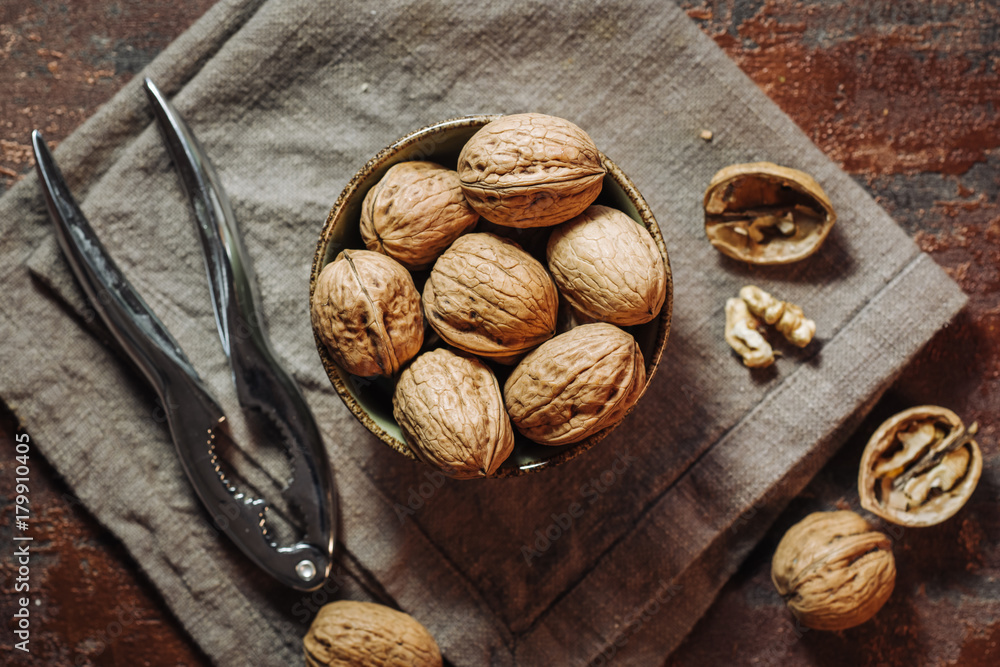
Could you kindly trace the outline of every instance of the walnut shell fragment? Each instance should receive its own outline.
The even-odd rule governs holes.
[[[579,326],[544,343],[528,355],[513,369],[504,386],[504,398],[508,413],[516,428],[529,439],[544,445],[563,445],[577,442],[605,428],[616,424],[624,418],[644,391],[646,382],[645,369],[641,351],[631,335],[615,326],[607,323],[593,323]]]
[[[814,512],[789,529],[780,542],[773,556],[771,574],[773,584],[793,614],[807,627],[820,630],[841,630],[864,623],[879,611],[891,595],[895,582],[896,570],[889,537],[872,529],[862,517],[852,511]]]
[[[459,236],[474,227],[480,215],[469,205],[463,194],[457,172],[429,161],[413,161],[394,164],[376,185],[369,190],[364,199],[360,217],[360,232],[367,248],[388,255],[410,270],[419,270],[429,267],[440,254]]]
[[[420,306],[420,296],[409,273],[398,262],[382,254],[366,250],[345,250],[332,262],[324,267],[317,280],[311,304],[311,315],[317,335],[327,347],[335,362],[348,372],[359,376],[392,375],[419,351],[423,341],[423,319]]]
[[[429,324],[450,345],[484,357],[504,360],[527,351],[553,336],[556,327],[558,296],[556,287],[544,266],[514,243],[490,234],[474,233],[459,237],[434,265],[424,287],[423,304]]]
[[[302,642],[306,667],[442,667],[442,658],[435,640],[425,628],[410,615],[379,604],[344,600],[327,604],[321,607]]]
[[[656,244],[648,231],[621,211],[604,206],[592,205],[579,215],[555,228],[548,241],[547,252],[548,266],[561,295],[578,311],[593,319],[623,326],[642,324],[656,318],[665,300],[668,279],[665,265]]]
[[[401,373],[393,398],[393,413],[411,450],[421,460],[438,468],[451,477],[464,479],[490,476],[511,453],[514,445],[514,437],[498,381],[489,368],[477,359],[458,355],[448,349],[440,348],[422,354]]]
[[[460,152],[457,169],[466,198],[483,217],[495,223],[515,227],[538,227],[558,224],[583,212],[597,197],[601,190],[605,172],[600,153],[587,133],[567,120],[539,113],[525,113],[500,117],[481,128],[465,145]]]
[[[982,454],[974,438],[979,427],[974,423],[967,430],[961,419],[953,411],[937,406],[920,406],[903,411],[883,423],[871,437],[862,456],[858,483],[861,506],[882,518],[898,525],[920,527],[935,525],[953,516],[966,502],[973,493],[982,472]]]
[[[705,228],[709,240],[716,249],[732,258],[754,264],[769,265],[790,263],[801,260],[818,250],[836,221],[836,215],[830,201],[821,187],[812,177],[801,171],[765,162],[730,165],[715,174],[704,194]]]

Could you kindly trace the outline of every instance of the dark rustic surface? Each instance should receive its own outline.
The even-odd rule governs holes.
[[[859,430],[778,520],[670,662],[673,666],[719,664],[733,655],[739,664],[782,665],[994,665],[1000,654],[1000,513],[997,502],[998,471],[997,419],[1000,414],[1000,122],[1000,10],[994,2],[851,0],[844,2],[689,2],[683,6],[741,67],[830,156],[854,176],[958,283],[971,299],[953,325],[939,333],[898,380]],[[873,621],[850,631],[829,634],[794,626],[769,582],[770,558],[784,531],[811,511],[843,507],[858,510],[857,467],[865,442],[880,422],[898,410],[928,402],[952,408],[969,423],[978,420],[985,463],[983,477],[973,498],[959,514],[935,528],[891,530],[899,574],[894,595]]]
[[[209,665],[208,661],[167,610],[157,592],[140,573],[123,547],[84,510],[50,465],[36,455],[31,458],[32,557],[30,582],[32,632],[30,661],[12,652],[11,617],[14,611],[14,570],[9,557],[11,547],[15,420],[5,410],[0,418],[0,439],[3,443],[0,465],[0,541],[3,545],[0,608],[4,630],[0,643],[0,664],[74,665]],[[53,145],[68,135],[210,6],[216,0],[91,0],[86,2],[58,3],[35,0],[1,0],[0,5],[0,193],[31,168],[29,131],[39,127]],[[2,220],[0,228],[14,223]],[[5,348],[4,355],[16,352]]]
[[[954,324],[936,337],[819,477],[784,514],[670,662],[678,665],[737,664],[993,664],[996,654],[1000,525],[997,508],[996,385],[1000,370],[997,293],[1000,282],[1000,152],[1000,13],[992,3],[851,1],[794,4],[755,1],[683,3],[702,27],[830,156],[856,177],[970,294],[970,305]],[[980,441],[986,458],[985,476],[969,507],[938,528],[893,532],[900,573],[894,598],[872,623],[845,633],[806,632],[792,624],[768,581],[769,558],[783,530],[812,510],[857,505],[856,465],[868,434],[894,410],[923,402],[939,403],[982,425]],[[0,5],[0,182],[7,186],[29,167],[27,133],[39,126],[53,142],[67,135],[209,5],[209,0],[56,4],[13,1]],[[32,573],[33,655],[39,664],[206,664],[121,548],[80,508],[52,470],[37,458],[32,460],[35,555]],[[5,446],[0,468],[5,496],[9,493],[11,443]],[[12,570],[4,557],[3,616],[8,619]],[[11,513],[5,509],[0,540],[9,544]],[[8,419],[0,426],[7,444],[15,427]],[[0,644],[9,647],[9,632]]]

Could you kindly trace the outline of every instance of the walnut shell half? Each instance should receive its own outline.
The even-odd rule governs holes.
[[[430,633],[410,615],[379,604],[344,600],[331,603],[321,607],[303,640],[304,659],[307,667],[441,667],[442,659],[439,648]]]
[[[461,479],[491,476],[512,451],[514,443],[513,431],[506,413],[498,381],[489,368],[476,358],[461,356],[445,348],[439,348],[422,354],[401,374],[393,395],[393,413],[411,450],[417,458],[440,469],[450,476]]]
[[[420,306],[420,296],[409,273],[396,261],[382,254],[366,250],[345,250],[332,262],[324,267],[317,280],[311,304],[311,316],[318,336],[327,347],[334,360],[346,371],[359,376],[392,375],[419,351],[423,341],[423,319]]]
[[[363,202],[360,218],[360,231],[367,248],[388,255],[410,270],[425,269],[459,236],[474,227],[480,217],[465,200],[457,173],[433,162],[423,161],[401,162],[391,167],[377,184],[368,191]]]
[[[579,214],[596,199],[601,190],[605,171],[599,151],[587,133],[568,120],[539,113],[525,113],[500,117],[481,128],[465,145],[459,155],[457,169],[467,200],[484,218],[498,224],[516,227],[538,227],[558,224]]]
[[[631,335],[615,326],[607,323],[594,323],[579,326],[548,341],[526,356],[514,369],[504,385],[504,398],[508,413],[517,429],[531,440],[544,445],[563,445],[577,442],[622,420],[644,391],[646,382],[645,369],[641,351]]]
[[[560,292],[576,310],[593,319],[623,326],[642,324],[655,318],[664,303],[667,286],[667,274],[663,259],[653,239],[647,230],[620,210],[593,204],[581,214],[555,228],[548,241],[547,258],[549,268]]]
[[[556,287],[544,266],[514,243],[491,234],[474,233],[459,237],[434,265],[424,287],[423,304],[429,324],[448,344],[474,354],[503,361],[531,349],[551,337],[555,331],[559,296]]]
[[[772,559],[772,582],[792,613],[807,627],[820,630],[841,630],[861,624],[876,614],[889,598],[894,588],[896,571],[889,537],[872,529],[862,517],[852,511],[814,512],[789,529],[780,542]]]
[[[977,423],[966,429],[961,419],[953,411],[937,406],[920,406],[903,411],[883,423],[870,438],[862,457],[858,483],[862,507],[886,520],[899,525],[919,527],[934,525],[954,515],[966,502],[974,491],[982,471],[982,454],[973,437],[978,429]]]
[[[803,259],[818,250],[837,219],[832,204],[819,184],[805,172],[765,162],[730,165],[715,174],[704,194],[705,228],[709,240],[715,248],[732,258],[754,264],[769,265],[790,263]]]

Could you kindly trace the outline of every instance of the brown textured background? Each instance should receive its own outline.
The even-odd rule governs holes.
[[[988,2],[861,0],[792,2],[729,1],[680,3],[697,22],[822,149],[865,186],[935,260],[944,266],[970,296],[969,306],[953,325],[939,334],[895,384],[851,440],[775,524],[669,664],[676,665],[719,664],[994,664],[998,653],[1000,511],[997,506],[998,455],[995,418],[1000,412],[1000,347],[997,329],[1000,316],[1000,9]],[[935,528],[894,533],[900,573],[894,597],[873,622],[843,633],[806,632],[791,623],[769,581],[769,558],[783,531],[811,510],[858,506],[855,482],[857,462],[867,437],[880,421],[902,407],[937,402],[980,424],[986,471],[972,502],[952,520]],[[0,11],[0,193],[29,168],[28,132],[37,126],[53,144],[67,135],[212,4],[212,0],[92,0],[65,4],[23,0],[3,0]],[[32,655],[39,665],[200,665],[208,662],[179,628],[122,548],[78,506],[52,470],[36,457],[32,461],[32,533],[35,537],[32,565]],[[0,542],[10,545],[13,420],[0,419],[4,445],[0,466]],[[1,614],[9,628],[12,570],[4,557]],[[11,634],[6,630],[0,644],[7,653]]]

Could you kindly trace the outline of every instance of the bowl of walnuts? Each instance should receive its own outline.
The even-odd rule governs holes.
[[[599,442],[631,412],[657,369],[669,332],[672,308],[672,281],[667,251],[653,214],[630,180],[575,123],[544,114],[527,113],[503,116],[483,115],[447,120],[410,133],[377,154],[350,180],[331,210],[318,241],[310,279],[311,318],[319,357],[334,387],[352,413],[378,438],[401,455],[428,463],[453,478],[507,477],[540,470],[572,459]]]

